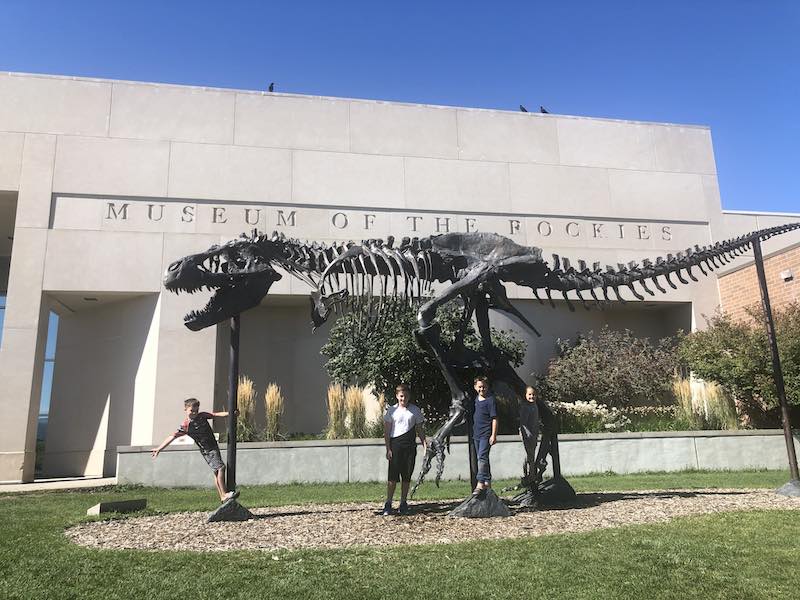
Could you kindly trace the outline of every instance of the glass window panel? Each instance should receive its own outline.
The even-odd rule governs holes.
[[[49,316],[46,348],[45,355],[45,360],[54,360],[55,358],[56,345],[58,326],[59,319],[57,314],[51,311]]]
[[[42,386],[40,401],[40,415],[45,415],[49,413],[54,367],[54,361],[46,361],[44,364]]]

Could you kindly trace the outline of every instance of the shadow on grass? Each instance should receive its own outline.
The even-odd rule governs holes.
[[[556,504],[531,508],[509,505],[511,513],[535,511],[542,512],[593,508],[608,503],[630,500],[647,499],[697,498],[698,497],[723,495],[727,496],[746,495],[747,491],[722,491],[663,491],[641,492],[613,492],[579,493],[571,503]],[[409,506],[409,511],[406,516],[438,516],[448,514],[463,502],[463,500],[444,500],[438,501],[415,502]],[[256,520],[284,517],[304,516],[323,513],[328,514],[344,514],[361,512],[365,509],[358,507],[344,508],[339,505],[333,504],[326,507],[313,510],[295,510],[253,515]],[[382,507],[378,505],[372,513],[377,516],[382,514]],[[509,504],[508,500],[504,499],[505,504]],[[401,516],[394,512],[394,516]]]
[[[748,491],[679,491],[668,490],[664,491],[640,492],[611,492],[579,493],[571,503],[554,504],[532,508],[509,506],[514,511],[534,510],[539,511],[552,511],[588,508],[599,506],[603,504],[627,500],[646,499],[693,498],[699,497],[723,495],[727,496],[748,494]]]

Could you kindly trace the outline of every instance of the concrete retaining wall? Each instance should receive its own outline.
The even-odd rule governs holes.
[[[559,437],[562,468],[564,475],[576,475],[599,472],[631,473],[649,471],[676,471],[690,469],[731,470],[755,468],[776,469],[787,468],[786,446],[781,430],[751,430],[727,432],[666,432],[599,434],[565,434]],[[360,482],[385,480],[386,464],[383,441],[379,439],[368,440],[310,441],[238,444],[237,457],[237,482],[244,485],[302,482]],[[151,447],[131,446],[118,448],[117,475],[119,483],[166,487],[193,486],[212,486],[212,478],[205,461],[193,445],[168,447],[155,461],[150,456]],[[490,456],[494,478],[515,478],[521,475],[524,452],[517,436],[500,436]],[[453,438],[444,473],[444,479],[467,479],[469,473],[465,438]],[[800,454],[800,442],[795,435],[795,446]],[[421,450],[417,460],[417,471],[421,460]]]

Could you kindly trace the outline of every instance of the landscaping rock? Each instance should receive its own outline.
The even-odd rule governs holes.
[[[453,517],[474,518],[505,517],[511,516],[511,512],[508,507],[496,494],[493,489],[483,490],[480,494],[470,496],[460,505],[456,508],[447,515]]]
[[[780,495],[792,497],[800,497],[800,480],[795,480],[790,481],[779,488],[775,492]]]
[[[539,506],[557,506],[570,504],[574,502],[576,498],[576,493],[570,484],[562,477],[557,477],[545,481],[539,485],[538,496],[535,503]]]
[[[87,511],[86,515],[99,515],[99,514],[112,512],[121,513],[136,512],[145,509],[147,503],[146,499],[134,499],[130,500],[106,502],[101,502],[91,507]]]
[[[253,518],[253,514],[236,500],[232,499],[225,502],[208,516],[207,523],[213,522],[228,521],[246,521]]]

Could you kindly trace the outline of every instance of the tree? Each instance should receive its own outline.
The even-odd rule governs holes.
[[[694,332],[683,337],[679,346],[679,354],[682,361],[701,378],[719,383],[732,395],[740,416],[745,424],[756,426],[776,426],[780,421],[778,402],[775,387],[770,353],[762,308],[755,305],[747,310],[752,320],[736,321],[729,315],[718,312],[708,320],[707,330]],[[787,400],[790,405],[800,405],[800,303],[794,302],[779,310],[774,311],[777,341],[785,383]]]
[[[565,402],[589,402],[593,400],[609,407],[624,407],[664,401],[671,398],[672,377],[678,362],[674,353],[675,339],[666,337],[654,344],[646,338],[636,337],[630,330],[614,331],[605,326],[596,334],[591,331],[573,342],[566,340],[558,340],[559,356],[550,363],[546,379],[546,392],[550,399]]]
[[[411,386],[415,403],[425,410],[428,419],[436,421],[447,415],[450,402],[450,393],[435,359],[415,341],[414,332],[417,328],[416,310],[403,303],[389,305],[388,313],[365,334],[357,325],[360,315],[354,311],[340,317],[332,327],[328,341],[320,351],[327,358],[326,369],[331,379],[336,382],[361,386],[370,385],[379,393],[383,392],[387,398],[393,398],[396,385],[403,382]],[[438,309],[437,320],[442,328],[441,340],[447,352],[459,327],[463,309],[456,300]],[[492,343],[516,366],[522,364],[526,349],[526,344],[511,333],[492,328]],[[480,339],[469,322],[464,341],[467,348],[476,349],[480,348]],[[473,378],[477,371],[467,369],[462,374],[465,380]]]

